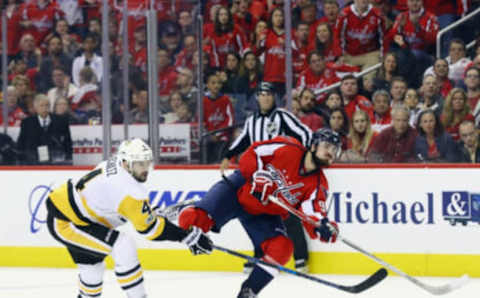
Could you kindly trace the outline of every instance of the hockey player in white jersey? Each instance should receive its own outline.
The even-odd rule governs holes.
[[[152,152],[149,146],[140,139],[123,141],[116,155],[110,159],[101,163],[93,170],[77,181],[69,180],[51,192],[47,201],[48,216],[47,220],[49,231],[54,238],[66,246],[79,271],[79,298],[101,296],[104,268],[105,270],[104,257],[111,255],[115,264],[115,272],[118,281],[128,298],[142,298],[147,297],[143,281],[142,269],[138,259],[134,240],[124,232],[117,231],[115,228],[130,221],[138,232],[148,239],[154,241],[170,240],[184,242],[194,254],[209,254],[212,250],[212,242],[197,228],[186,231],[173,224],[166,219],[153,214],[148,202],[148,191],[141,183],[146,181],[149,172],[152,167]]]

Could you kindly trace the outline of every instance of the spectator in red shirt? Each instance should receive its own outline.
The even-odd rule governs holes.
[[[314,111],[314,108],[316,101],[314,93],[311,89],[305,88],[300,92],[298,100],[300,105],[300,110],[299,117],[300,121],[309,127],[313,132],[324,126],[323,118]]]
[[[387,38],[388,42],[392,45],[392,50],[398,52],[402,49],[409,49],[415,58],[415,63],[414,73],[410,74],[417,81],[421,80],[421,74],[433,63],[433,59],[429,54],[435,44],[437,34],[439,29],[437,17],[423,8],[423,0],[408,0],[408,11],[404,12],[397,16],[396,20],[393,27],[389,32]]]
[[[275,8],[271,13],[268,24],[269,28],[266,34],[259,37],[264,39],[260,41],[260,47],[256,53],[258,55],[264,52],[265,53],[264,66],[264,81],[271,83],[274,87],[274,93],[281,99],[285,93],[285,84],[286,80],[285,75],[286,72],[285,67],[285,40],[284,17],[283,8]]]
[[[242,56],[249,47],[246,36],[238,25],[235,24],[228,8],[222,6],[218,10],[213,24],[206,24],[203,35],[205,44],[211,46],[211,60],[212,66],[219,67],[224,67],[227,53],[234,51]]]
[[[162,48],[158,48],[157,53],[158,80],[158,91],[160,98],[160,108],[162,112],[164,111],[163,106],[168,106],[168,102],[167,99],[170,93],[175,87],[177,79],[177,74],[174,67],[171,64],[171,57],[166,49]]]
[[[308,48],[309,52],[315,50],[321,53],[325,58],[326,62],[335,62],[341,55],[341,49],[338,42],[334,39],[335,37],[330,26],[326,23],[319,23],[317,27],[315,33],[314,38],[310,39],[310,42]]]
[[[373,119],[373,108],[369,100],[363,96],[358,94],[358,86],[357,79],[352,75],[347,75],[342,78],[340,87],[341,95],[343,100],[343,104],[346,114],[350,120],[354,112],[358,109],[365,110],[370,117],[370,119]]]
[[[341,155],[341,160],[345,162],[361,162],[363,163],[367,161],[367,155],[369,150],[372,145],[377,133],[372,130],[370,120],[368,114],[362,110],[358,110],[354,112],[350,126],[349,133],[347,137],[347,150]]]
[[[312,51],[314,52],[310,52],[307,58],[308,68],[301,73],[297,83],[297,89],[300,90],[304,88],[309,88],[316,94],[318,93],[318,91],[338,81],[339,79],[334,72],[327,69],[325,61],[323,56],[317,51]],[[326,94],[325,93],[316,95],[316,99],[318,103],[322,103],[325,99]]]
[[[222,87],[220,79],[217,74],[213,73],[207,76],[207,84],[206,82],[207,91],[203,98],[203,109],[205,126],[208,132],[232,126],[234,122],[234,114],[232,105],[229,97],[220,93]],[[228,131],[214,133],[208,137],[207,144],[207,149],[209,153],[207,159],[208,163],[212,163],[220,161],[222,150],[229,140],[231,133]]]
[[[470,106],[468,105],[467,96],[466,92],[462,89],[458,88],[453,88],[450,92],[446,98],[441,118],[442,123],[445,129],[452,137],[456,142],[459,138],[459,124],[466,120],[473,121],[475,120],[470,110]]]
[[[295,19],[295,16],[291,17],[293,18],[293,23],[296,24],[301,21],[306,23],[309,27],[309,36],[311,37],[315,35],[315,30],[318,23],[317,17],[316,14],[316,5],[310,1],[303,1],[304,3],[297,4],[297,11],[300,15],[298,20]],[[292,13],[295,12],[295,7]]]
[[[175,59],[175,67],[186,67],[192,70],[194,69],[193,60],[194,55],[197,50],[197,40],[195,35],[193,34],[186,34],[183,38],[183,49],[176,55]]]
[[[45,0],[34,0],[30,1],[27,1],[19,7],[21,17],[20,24],[23,29],[21,34],[30,33],[34,38],[36,46],[40,46],[44,39],[53,28],[55,19],[56,21],[65,14],[60,9],[55,1]]]
[[[18,51],[18,47],[19,39],[21,35],[21,29],[20,22],[21,16],[19,8],[21,2],[17,0],[8,0],[4,8],[5,13],[7,20],[7,29],[8,27],[7,36],[7,41],[8,45],[7,54],[11,56],[15,55]],[[0,30],[2,25],[0,23]]]
[[[438,83],[440,89],[440,93],[444,98],[448,95],[450,91],[454,86],[454,82],[452,81],[448,78],[449,68],[448,63],[445,59],[439,58],[437,58],[433,66],[433,71]]]
[[[354,3],[344,8],[340,14],[336,26],[336,37],[340,44],[345,63],[362,67],[364,69],[379,63],[384,50],[384,45],[385,25],[380,11],[367,2],[369,0],[354,0]],[[374,72],[363,77],[367,79],[373,78]]]
[[[480,104],[478,104],[480,99],[480,68],[472,67],[466,71],[464,81],[467,91],[468,102],[473,115],[474,115],[476,120],[475,122],[479,124],[479,119],[476,118],[480,115]]]
[[[338,17],[340,10],[338,2],[335,0],[324,0],[323,3],[323,12],[324,16],[318,20],[320,21],[318,22],[323,22],[329,24],[331,28],[335,28]]]
[[[375,138],[368,156],[368,161],[373,162],[396,163],[411,162],[415,161],[414,147],[415,145],[416,133],[415,129],[409,126],[409,110],[403,105],[398,105],[393,107],[391,112],[392,118],[392,125],[384,130]]]
[[[304,22],[299,22],[296,27],[294,34],[294,38],[292,41],[292,54],[293,58],[292,59],[293,69],[295,77],[294,79],[297,80],[300,73],[305,70],[307,66],[306,62],[308,53],[310,52],[308,45],[309,45],[309,38],[308,40],[309,29],[308,24]]]
[[[232,12],[233,18],[234,23],[239,26],[242,30],[244,35],[248,37],[248,33],[253,31],[255,27],[256,21],[252,14],[249,11],[249,0],[233,0],[232,10],[235,12]]]
[[[8,126],[20,126],[22,120],[28,116],[23,112],[23,111],[17,104],[18,100],[16,90],[14,86],[8,86],[7,89],[6,100],[7,98],[7,107],[8,113],[7,111]],[[3,125],[3,103],[0,107],[0,124]]]
[[[268,23],[263,20],[259,20],[256,25],[254,31],[251,32],[250,41],[251,39],[251,44],[253,48],[254,49],[251,50],[256,51],[262,47],[262,43],[266,36],[268,29]],[[264,60],[262,57],[262,61]]]
[[[391,112],[390,103],[391,99],[389,93],[385,90],[381,89],[374,92],[372,96],[373,108],[373,118],[371,122],[373,131],[380,132],[391,124]]]
[[[146,75],[147,67],[147,51],[146,47],[147,43],[146,36],[146,29],[145,24],[140,23],[135,29],[133,33],[133,41],[129,41],[129,52],[132,58],[132,64],[140,70]]]

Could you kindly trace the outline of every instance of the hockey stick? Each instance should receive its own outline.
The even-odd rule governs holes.
[[[436,295],[441,295],[446,294],[465,285],[469,280],[469,276],[466,274],[455,280],[452,283],[440,286],[434,286],[428,285],[409,275],[390,264],[384,261],[372,254],[363,249],[349,240],[339,235],[338,234],[337,238],[347,245],[356,250],[392,271],[405,278],[411,282],[425,290],[430,293]],[[318,225],[318,223],[300,211],[283,202],[280,198],[270,195],[269,200],[274,203],[288,211],[295,216],[301,220],[309,223],[313,225]]]
[[[354,294],[362,292],[368,289],[383,280],[387,275],[387,271],[383,268],[380,269],[359,284],[351,286],[347,286],[338,284],[325,280],[318,278],[314,276],[290,269],[286,267],[276,264],[267,262],[257,258],[246,255],[230,249],[215,245],[212,245],[213,248],[217,250],[222,251],[228,254],[242,258],[256,264],[261,264],[296,276],[305,278],[322,284],[328,286],[344,291]]]

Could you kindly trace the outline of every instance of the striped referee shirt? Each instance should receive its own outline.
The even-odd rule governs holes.
[[[259,141],[263,141],[271,139],[279,135],[293,137],[300,141],[304,146],[308,147],[312,137],[312,131],[290,112],[284,109],[279,108],[275,108],[267,114],[262,114],[258,112],[247,118],[241,133],[224,153],[224,157],[229,159],[243,152],[253,143]]]

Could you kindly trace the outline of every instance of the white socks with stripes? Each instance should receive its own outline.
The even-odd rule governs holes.
[[[146,293],[143,280],[143,272],[138,259],[137,250],[134,239],[125,233],[121,232],[114,244],[111,255],[115,264],[115,272],[118,281],[121,287],[126,293],[128,298],[142,298],[146,297]]]

